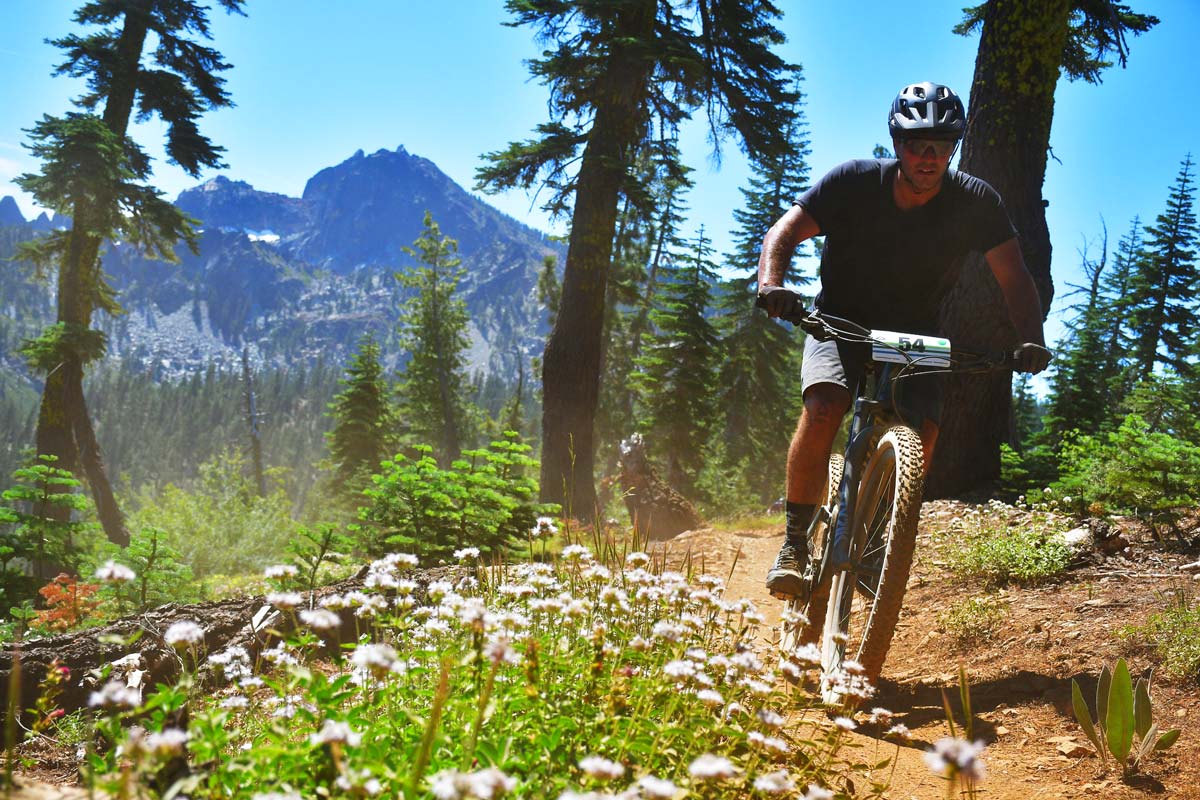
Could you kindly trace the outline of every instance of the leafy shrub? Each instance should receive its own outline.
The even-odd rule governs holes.
[[[107,542],[98,549],[92,573],[108,560],[114,561],[131,569],[135,577],[127,581],[105,581],[101,596],[113,603],[116,613],[138,612],[170,602],[188,603],[200,600],[201,596],[194,580],[191,568],[183,562],[180,552],[169,544],[165,532],[158,528],[147,527],[131,534],[130,544],[125,549]]]
[[[440,468],[432,456],[432,448],[425,445],[415,447],[415,459],[400,454],[382,464],[380,473],[372,477],[374,485],[363,492],[368,504],[360,508],[359,517],[363,524],[358,529],[366,534],[364,543],[374,555],[389,547],[405,549],[432,559],[449,559],[457,548],[476,547],[484,554],[499,553],[526,538],[538,517],[554,508],[536,503],[537,484],[529,474],[537,463],[527,456],[530,447],[517,441],[516,434],[507,434],[503,440],[493,441],[486,450],[466,450],[448,471]]]
[[[1106,750],[1112,755],[1124,774],[1134,771],[1142,760],[1152,752],[1165,750],[1172,746],[1180,734],[1179,728],[1160,733],[1158,724],[1154,724],[1149,682],[1148,678],[1141,678],[1134,684],[1124,659],[1119,659],[1114,670],[1104,667],[1098,679],[1096,695],[1097,716],[1094,721],[1077,681],[1072,680],[1072,703],[1076,719],[1102,759],[1107,760]]]
[[[337,569],[347,558],[353,545],[351,539],[331,524],[320,524],[312,528],[300,528],[288,544],[288,549],[298,573],[300,586],[310,591],[325,582],[324,577],[335,577],[328,574],[332,571],[336,573],[336,578],[345,577],[346,568]]]
[[[1169,513],[1173,509],[1194,505],[1200,497],[1200,445],[1186,438],[1166,432],[1153,430],[1148,422],[1138,414],[1129,414],[1117,430],[1098,436],[1078,435],[1064,442],[1060,456],[1061,476],[1056,488],[1074,498],[1080,508],[1095,504],[1111,509],[1147,513],[1153,517]]]
[[[62,572],[49,583],[37,591],[43,599],[45,608],[36,612],[35,625],[50,631],[61,632],[77,627],[94,614],[102,599],[95,596],[100,587],[98,584],[84,583]]]
[[[36,575],[55,574],[46,570],[75,570],[83,552],[96,534],[95,524],[71,519],[72,513],[88,508],[88,499],[77,492],[80,482],[69,472],[55,467],[56,457],[42,454],[13,473],[14,486],[3,492],[0,507],[0,608],[6,616],[12,609],[35,597],[41,582]]]
[[[978,579],[992,586],[1010,582],[1033,583],[1050,579],[1065,571],[1069,564],[1071,550],[1057,530],[1050,526],[1049,518],[1035,515],[1028,526],[1009,527],[1006,523],[980,522],[981,528],[961,543],[950,545],[947,555],[950,570],[964,579]]]
[[[1167,674],[1179,680],[1200,680],[1200,605],[1189,601],[1185,594],[1180,593],[1171,605],[1164,610],[1151,615],[1144,625],[1127,627],[1122,632],[1123,637],[1151,648]]]
[[[1007,613],[1007,608],[1002,602],[984,597],[970,597],[955,601],[946,611],[939,615],[938,620],[941,629],[961,644],[982,640],[990,637],[1001,624]]]
[[[129,519],[131,529],[154,528],[166,532],[166,540],[199,579],[216,574],[255,573],[281,557],[296,526],[290,515],[290,502],[280,482],[280,470],[269,470],[270,485],[266,497],[260,497],[249,475],[244,456],[233,450],[225,450],[215,459],[200,466],[198,484],[193,492],[169,484],[156,494],[145,488],[135,497],[136,507]]]

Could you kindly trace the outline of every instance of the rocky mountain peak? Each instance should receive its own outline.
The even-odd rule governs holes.
[[[0,225],[20,225],[25,223],[25,219],[20,210],[15,200],[12,196],[6,196],[0,199]]]

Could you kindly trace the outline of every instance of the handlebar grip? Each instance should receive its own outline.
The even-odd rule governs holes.
[[[804,326],[804,322],[809,318],[809,313],[806,309],[799,308],[788,314],[782,315],[779,318],[794,325],[803,327],[807,332],[808,328]],[[767,308],[764,296],[758,295],[755,299],[755,307],[765,309]]]

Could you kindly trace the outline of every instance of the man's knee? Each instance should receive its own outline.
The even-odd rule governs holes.
[[[804,392],[804,403],[802,415],[802,428],[805,422],[818,429],[837,429],[850,405],[850,392],[843,387],[830,383],[819,383],[811,386]]]

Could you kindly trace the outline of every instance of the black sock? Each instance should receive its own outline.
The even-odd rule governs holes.
[[[786,525],[785,529],[788,540],[794,545],[798,546],[803,545],[807,551],[807,531],[816,510],[816,504],[803,504],[787,502],[785,508]]]

